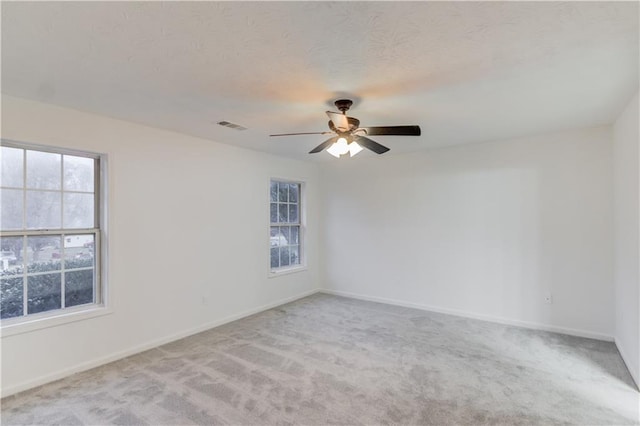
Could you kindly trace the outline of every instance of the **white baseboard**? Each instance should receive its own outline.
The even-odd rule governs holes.
[[[640,379],[638,375],[638,371],[636,368],[637,364],[630,363],[631,359],[628,356],[628,352],[626,351],[618,338],[615,339],[615,344],[630,374],[636,385],[636,388],[640,389]]]
[[[6,397],[32,388],[58,380],[76,373],[84,371],[160,346],[228,323],[249,316],[283,305],[319,292],[321,289],[315,289],[305,292],[245,311],[187,330],[165,337],[144,343],[131,348],[102,357],[68,368],[8,387],[0,389],[0,397]]]
[[[613,336],[601,333],[577,329],[553,326],[540,323],[530,322],[480,314],[459,310],[439,307],[430,305],[419,304],[392,299],[370,296],[347,292],[327,289],[321,289],[320,292],[339,296],[394,305],[428,311],[475,319],[536,330],[546,331],[612,342],[614,341]]]

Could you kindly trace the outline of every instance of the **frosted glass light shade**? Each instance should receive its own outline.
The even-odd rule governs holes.
[[[327,152],[333,156],[337,158],[341,157],[340,156],[340,154],[337,148],[335,142],[331,147],[327,149]]]
[[[326,151],[330,154],[338,158],[342,155],[345,154],[350,151],[349,146],[346,139],[344,138],[340,138]]]
[[[354,141],[350,143],[349,146],[350,157],[352,157],[359,153],[359,152],[363,150],[363,148],[356,142]]]

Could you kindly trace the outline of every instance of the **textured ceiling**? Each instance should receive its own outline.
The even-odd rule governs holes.
[[[305,153],[324,139],[321,135],[269,139],[269,133],[327,130],[324,112],[336,98],[346,96],[356,100],[350,114],[360,119],[363,126],[419,124],[424,132],[421,137],[375,137],[395,153],[611,123],[638,87],[638,2],[144,2],[2,2],[2,93],[70,107],[189,134],[221,142],[304,159],[312,158]],[[214,124],[223,119],[250,128],[240,132]]]

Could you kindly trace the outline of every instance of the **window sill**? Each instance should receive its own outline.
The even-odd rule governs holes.
[[[270,272],[268,276],[268,278],[274,278],[279,276],[291,274],[306,271],[309,269],[305,266],[300,265],[300,266],[291,267],[287,268],[283,268],[275,270],[270,270]]]
[[[47,328],[61,325],[73,322],[85,320],[106,315],[113,313],[113,310],[104,306],[97,305],[95,306],[75,311],[65,311],[54,315],[35,318],[31,318],[27,317],[18,319],[6,319],[0,328],[0,334],[2,338],[31,332]]]

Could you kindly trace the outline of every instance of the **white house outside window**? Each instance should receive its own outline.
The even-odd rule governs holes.
[[[3,323],[19,321],[27,317],[56,315],[58,313],[92,307],[102,302],[100,275],[100,174],[101,160],[99,155],[70,152],[53,148],[33,148],[15,143],[2,141],[0,153],[1,170],[0,191],[0,317]]]
[[[301,217],[302,184],[298,182],[291,182],[275,180],[271,180],[270,193],[270,263],[272,272],[299,267],[302,263],[303,249],[302,251],[303,231]]]

